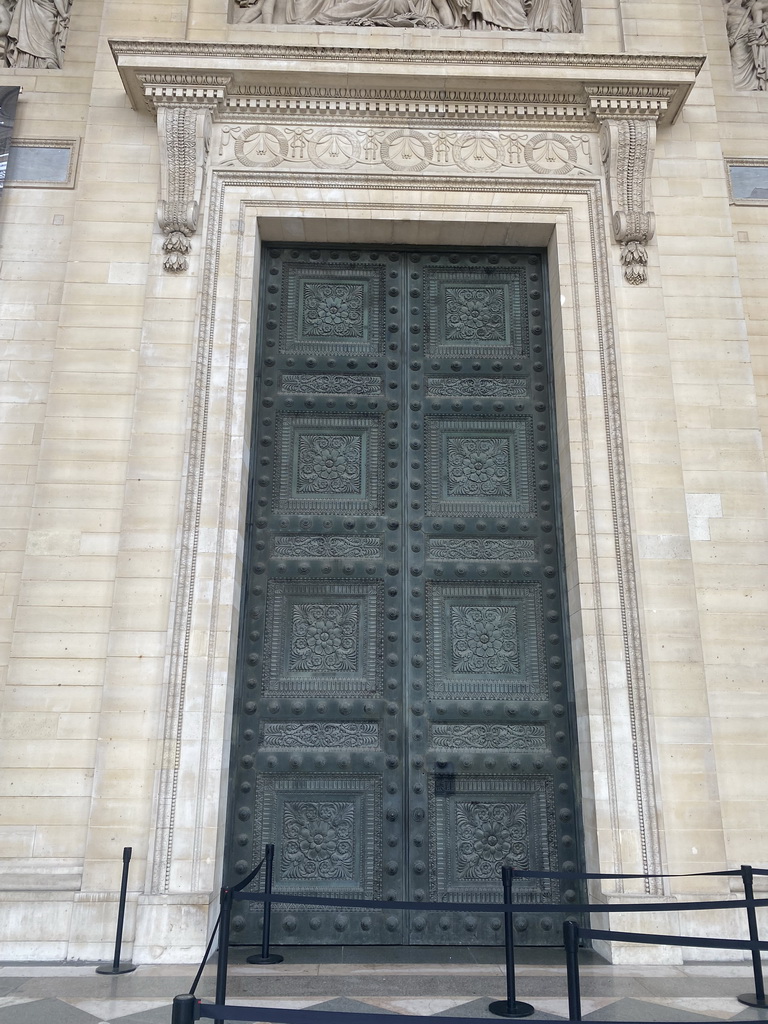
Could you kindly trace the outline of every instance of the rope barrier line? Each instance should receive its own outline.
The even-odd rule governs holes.
[[[579,927],[579,937],[585,937],[603,939],[611,941],[621,941],[659,945],[674,945],[695,947],[750,950],[768,950],[768,942],[732,939],[714,939],[702,937],[680,936],[674,936],[652,933],[634,933],[584,928]]]
[[[242,881],[231,887],[233,893],[241,891],[257,876],[265,862],[266,858],[266,854],[256,867]]]
[[[603,913],[736,909],[742,909],[748,906],[768,907],[768,898],[756,900],[722,900],[668,903],[587,904],[517,903],[482,903],[383,901],[346,898],[342,899],[327,897],[257,893],[233,892],[232,899],[239,901],[336,907],[351,907],[371,909],[430,911],[451,911],[481,913]]]
[[[504,913],[509,932],[507,939],[507,1000],[490,1003],[489,1011],[502,1016],[525,1016],[523,1012],[513,1012],[514,974],[512,927],[512,913],[563,913],[568,914],[679,912],[687,910],[747,909],[750,938],[746,940],[617,931],[579,927],[571,915],[563,925],[568,987],[569,1019],[581,1020],[578,957],[579,937],[617,942],[752,951],[756,991],[737,997],[749,1006],[765,1006],[760,951],[768,951],[768,942],[758,940],[755,908],[768,906],[768,898],[754,900],[752,881],[753,874],[768,875],[768,870],[742,865],[739,871],[692,873],[681,875],[608,875],[585,873],[528,871],[515,873],[517,878],[604,879],[633,878],[726,877],[740,875],[744,884],[745,899],[659,903],[581,904],[511,903],[512,868],[503,868],[504,903],[476,903],[391,901],[274,894],[271,890],[273,846],[268,843],[264,858],[248,876],[235,886],[220,889],[221,912],[190,992],[174,998],[172,1024],[192,1024],[201,1017],[222,1024],[226,1021],[257,1021],[269,1024],[326,1024],[329,1012],[226,1005],[227,948],[229,943],[231,909],[235,900],[263,903],[268,947],[268,921],[272,903],[305,906],[347,907],[415,911],[448,911],[490,913]],[[195,998],[194,993],[220,923],[221,930],[214,1004],[204,1004]],[[367,1013],[340,1013],[346,1024],[382,1024],[391,1014]],[[264,893],[250,893],[242,891],[256,877],[266,860],[267,876]],[[482,1024],[478,1018],[443,1017],[444,1024]],[[515,1001],[514,1010],[534,1011],[531,1005]],[[249,962],[272,962],[283,958],[249,958]],[[434,1022],[432,1017],[415,1017],[420,1022]]]
[[[689,871],[679,874],[604,874],[599,871],[555,871],[515,870],[515,879],[714,879],[726,879],[742,872],[735,866],[732,870],[724,871]],[[768,874],[768,867],[762,869],[755,867],[755,873]]]
[[[221,910],[220,910],[215,923],[207,946],[195,977],[189,991],[190,996],[195,994],[195,993],[212,948],[216,933],[221,921]],[[266,859],[266,855],[244,880],[232,888],[232,892],[236,892],[241,890],[253,880],[258,874]]]
[[[217,1020],[259,1021],[268,1024],[328,1024],[330,1018],[342,1018],[345,1024],[392,1024],[392,1014],[376,1013],[358,1013],[341,1011],[303,1010],[234,1006],[227,1004],[207,1004],[201,1003],[197,1008],[198,1017]],[[488,1024],[488,1018],[440,1016],[439,1018],[408,1014],[408,1024],[423,1024],[458,1024]],[[551,1020],[546,1020],[543,1024],[556,1024]]]
[[[565,880],[626,880],[667,879],[706,877],[736,877],[741,875],[740,869],[707,872],[664,874],[607,873],[587,872],[521,870],[515,869],[514,876],[516,880],[527,878],[549,878]],[[252,879],[264,863],[264,857],[257,867],[246,879],[236,885],[230,887],[233,892],[242,890]],[[768,869],[753,868],[753,874],[768,875]]]
[[[202,975],[212,948],[215,937],[221,921],[221,910],[218,915],[207,946],[192,984],[189,990],[189,995],[194,995]]]

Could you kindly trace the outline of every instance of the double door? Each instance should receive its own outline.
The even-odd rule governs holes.
[[[261,318],[237,691],[235,705],[226,878],[233,883],[253,868],[266,842],[274,842],[276,893],[390,900],[471,902],[500,900],[500,865],[526,869],[574,869],[578,860],[567,650],[562,592],[542,255],[519,252],[266,247],[262,254]],[[502,916],[451,911],[375,911],[288,904],[273,909],[273,941],[280,943],[495,943],[502,940]],[[516,896],[542,904],[541,912],[515,917],[520,943],[558,943],[561,918],[545,906],[577,894],[547,878],[516,881]],[[258,941],[260,905],[240,902],[234,924],[238,942]]]

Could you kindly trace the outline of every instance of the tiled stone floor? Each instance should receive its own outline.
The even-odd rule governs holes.
[[[244,956],[254,950],[234,949],[229,972],[228,1004],[299,1009],[321,1009],[330,1013],[329,1024],[344,1024],[339,1012],[487,1018],[501,1020],[488,1012],[488,1002],[506,996],[501,949],[353,949],[345,947],[303,949],[295,947],[281,950],[285,963],[267,967],[245,965]],[[24,965],[0,964],[0,1024],[170,1024],[172,997],[188,990],[197,966],[141,966],[133,973],[119,976],[97,975],[93,965]],[[735,996],[754,987],[750,965],[734,963],[644,967],[610,966],[589,952],[582,954],[581,985],[583,1019],[597,1021],[647,1022],[743,1020],[768,1020],[768,1011],[748,1008],[737,1001]],[[568,1017],[565,975],[561,952],[523,950],[518,952],[517,997],[534,1005],[536,1012],[529,1020],[562,1020]],[[213,1002],[215,971],[208,966],[196,993],[205,1002]]]

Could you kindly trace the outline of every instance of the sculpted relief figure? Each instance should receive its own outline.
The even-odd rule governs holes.
[[[457,0],[459,17],[457,27],[475,29],[494,29],[525,30],[529,28],[522,0]]]
[[[755,90],[764,91],[768,89],[768,0],[725,0],[726,27],[730,50],[735,87],[739,90]]]
[[[7,67],[7,59],[8,33],[11,22],[11,13],[4,0],[0,0],[0,67]]]
[[[757,80],[757,89],[763,91],[768,90],[768,0],[751,0],[749,8],[753,23],[749,39],[755,62],[755,72]]]
[[[0,50],[3,60],[3,66],[22,68],[55,69],[61,68],[69,22],[70,0],[0,0]]]
[[[531,0],[530,10],[528,15],[529,29],[536,31],[565,32],[574,32],[574,18],[572,0]]]
[[[573,0],[236,0],[240,23],[314,24],[368,26],[446,28],[485,30],[571,32],[575,29]]]

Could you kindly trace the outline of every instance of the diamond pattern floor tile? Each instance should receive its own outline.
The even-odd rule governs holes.
[[[374,1006],[367,1002],[346,997],[340,997],[317,1003],[311,1008],[314,1010],[321,1010],[325,1012],[341,1013],[345,1012],[354,1013],[380,1013],[391,1014],[395,1011],[383,1009]]]
[[[58,999],[47,998],[0,1008],[0,1024],[97,1024],[104,1019],[98,1016],[94,1016]],[[168,1024],[166,1019],[162,1024]]]
[[[490,1002],[502,999],[506,988],[500,967],[447,960],[441,965],[434,961],[402,963],[400,958],[394,963],[304,963],[261,970],[236,967],[231,973],[227,1001],[234,1005],[299,1009],[320,1009],[328,1015],[328,1024],[346,1024],[343,1013],[454,1018],[500,1021],[488,1008]],[[195,967],[140,968],[133,974],[115,978],[96,976],[92,967],[59,965],[0,967],[0,1024],[170,1024],[173,994],[187,990]],[[586,1022],[667,1022],[768,1021],[768,1011],[738,1004],[734,994],[748,989],[752,980],[748,966],[729,964],[644,968],[615,967],[599,963],[585,965],[582,975],[582,1012]],[[517,984],[518,998],[535,1006],[531,1021],[565,1021],[568,1017],[565,976],[562,964],[519,966]],[[209,967],[199,984],[198,995],[205,1003],[214,1003],[215,971]]]
[[[144,1013],[161,1007],[167,1009],[169,1005],[169,998],[141,999],[103,999],[87,998],[81,999],[69,997],[60,1000],[96,1017],[101,1021],[118,1021],[129,1016]]]
[[[459,1007],[468,1002],[467,998],[414,997],[410,998],[382,998],[367,998],[363,1001],[377,1008],[400,1014],[427,1016],[443,1013],[448,1013],[455,1008]]]
[[[117,1018],[114,1018],[115,1024],[169,1024],[171,1017],[171,1003],[167,1003],[164,1007],[157,1008],[134,1014]],[[106,1024],[110,1019],[106,1019],[102,1024]]]
[[[735,1021],[768,1021],[768,1010],[764,1009],[748,1007],[743,1004],[735,1004],[742,1008],[728,1019]]]
[[[434,1015],[438,1017],[443,1016],[468,1017],[483,1018],[499,1022],[513,1019],[501,1017],[491,1013],[488,1008],[491,1001],[488,997],[470,1000],[459,1007]],[[534,1014],[520,1020],[562,1020],[566,1018],[540,1010],[536,1005],[535,1001],[526,999],[522,995],[518,998],[535,1006]]]
[[[642,1022],[646,1024],[653,1022],[661,1022],[668,1024],[668,1022],[705,1021],[711,1024],[712,1016],[706,1016],[673,1006],[656,1004],[632,998],[621,998],[599,1009],[584,1015],[583,1019],[591,1021],[630,1022]]]

